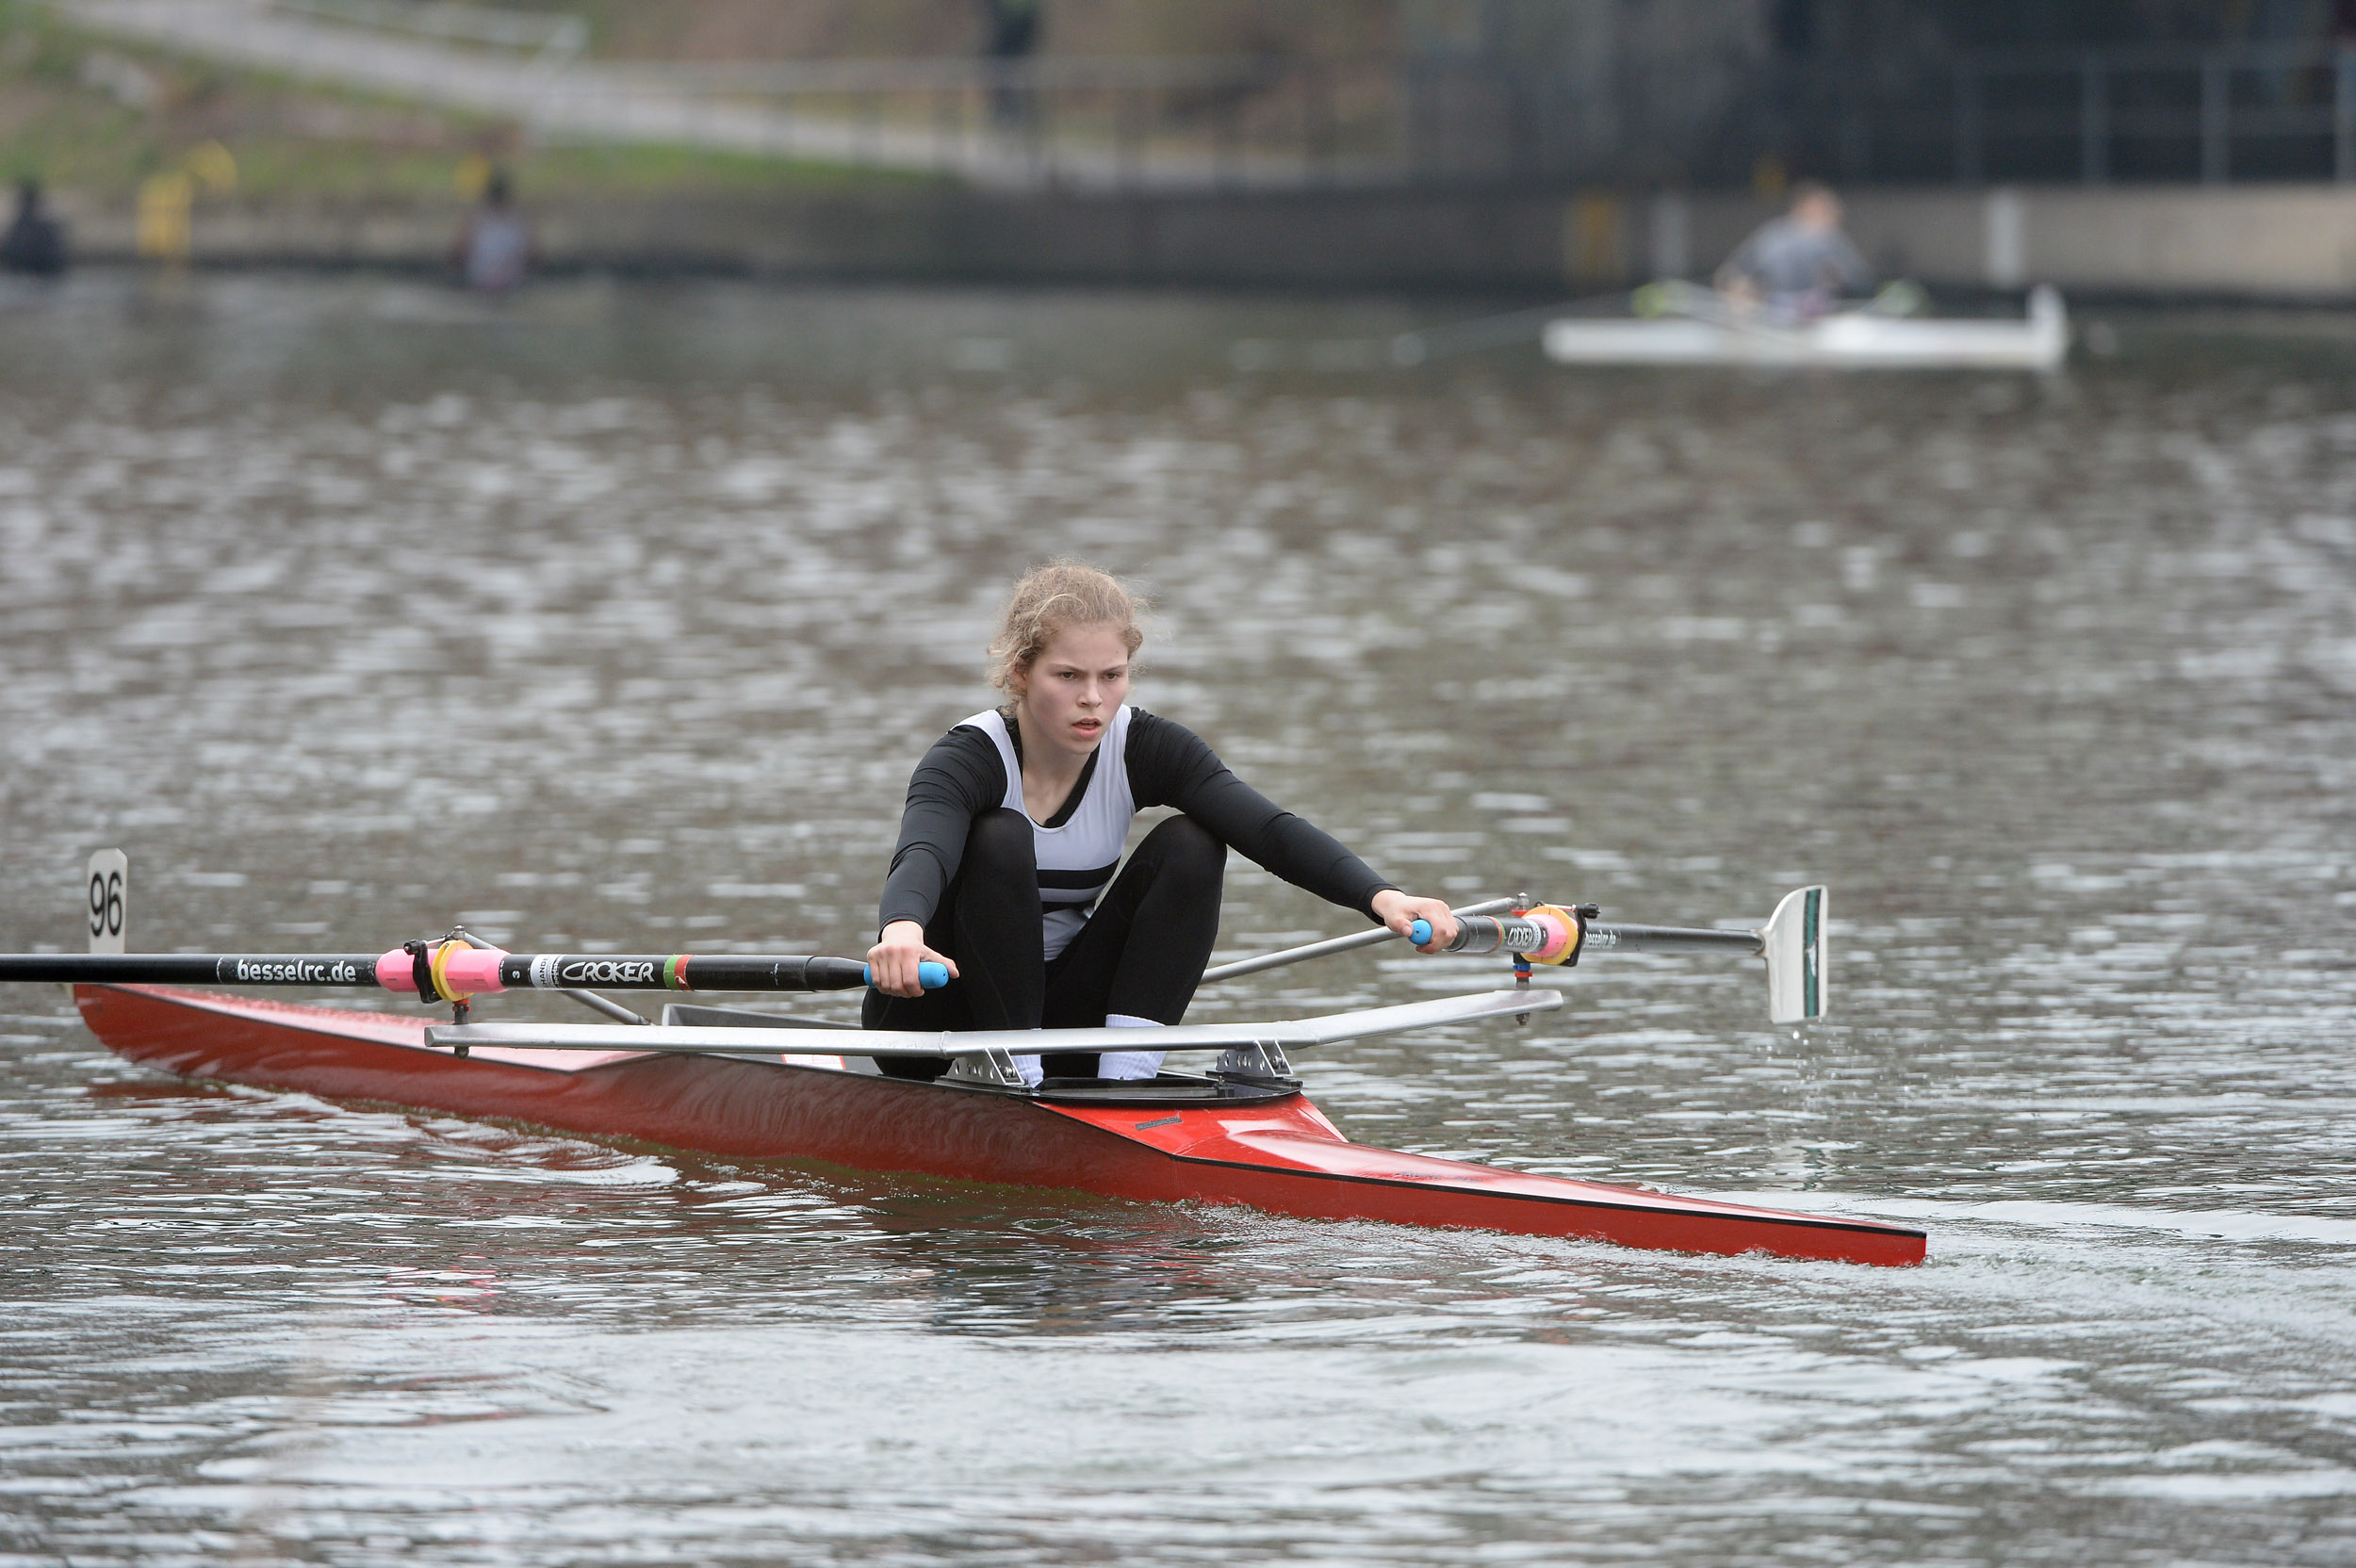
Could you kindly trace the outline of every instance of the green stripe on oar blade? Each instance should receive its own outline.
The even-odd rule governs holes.
[[[1806,988],[1804,1013],[1809,1019],[1820,1017],[1822,1009],[1821,977],[1819,969],[1823,892],[1822,889],[1809,889],[1808,892],[1803,941]]]

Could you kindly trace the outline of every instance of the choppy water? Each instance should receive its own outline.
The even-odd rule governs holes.
[[[2356,356],[2322,322],[2263,337],[2126,324],[2119,355],[2056,381],[1571,375],[1499,359],[1393,377],[1317,371],[1411,319],[1393,306],[1145,297],[558,287],[502,316],[396,283],[213,278],[161,295],[105,276],[0,302],[0,948],[75,942],[80,861],[104,842],[133,856],[133,945],[370,949],[465,918],[515,945],[859,950],[908,767],[934,733],[973,708],[990,599],[1025,561],[1072,549],[1155,584],[1163,608],[1139,700],[1200,727],[1252,778],[1424,889],[1594,899],[1629,920],[1754,919],[1801,879],[1833,886],[1837,1021],[1801,1037],[1770,1030],[1747,971],[1617,956],[1577,972],[1569,1014],[1325,1053],[1306,1069],[1319,1102],[1370,1142],[1923,1222],[1931,1263],[1898,1272],[1273,1219],[748,1165],[165,1080],[108,1057],[49,988],[8,996],[0,1130],[0,1562],[2344,1562],[2356,1558]],[[1400,956],[1273,973],[1204,996],[1198,1018],[1363,1003],[1492,978],[1487,966]],[[1350,927],[1348,917],[1239,871],[1222,944],[1235,951]]]

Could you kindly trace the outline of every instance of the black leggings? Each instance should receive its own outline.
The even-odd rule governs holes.
[[[1032,825],[1020,812],[1003,808],[979,814],[970,831],[959,869],[924,935],[927,945],[956,960],[961,976],[944,988],[909,999],[869,990],[861,1021],[868,1029],[949,1030],[1099,1027],[1115,1012],[1173,1025],[1181,1021],[1212,951],[1219,924],[1226,847],[1206,829],[1184,814],[1165,821],[1148,833],[1068,946],[1053,961],[1045,958]],[[891,1076],[931,1080],[947,1069],[947,1058],[879,1058],[878,1066]],[[1048,1054],[1041,1064],[1048,1076],[1096,1076],[1097,1054]]]

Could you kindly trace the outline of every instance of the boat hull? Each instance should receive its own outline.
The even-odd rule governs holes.
[[[121,1055],[186,1076],[431,1109],[742,1158],[814,1160],[862,1169],[1079,1191],[1142,1200],[1241,1204],[1283,1215],[1595,1239],[1640,1248],[1911,1266],[1925,1255],[1922,1232],[1878,1222],[1774,1211],[1407,1154],[1349,1142],[1305,1096],[1290,1093],[1229,1103],[1156,1097],[1149,1087],[1122,1100],[1041,1098],[973,1086],[914,1083],[845,1070],[811,1057],[772,1061],[669,1054],[478,1051],[464,1059],[424,1042],[427,1019],[339,1010],[158,987],[76,987],[76,1000],[92,1033]]]
[[[1810,367],[1872,369],[2055,369],[2069,354],[2070,328],[2059,296],[2041,288],[2032,297],[2030,316],[2022,320],[1928,319],[1895,318],[1853,310],[1801,323],[1676,317],[1632,319],[1562,318],[1546,324],[1543,337],[1544,351],[1556,363],[1568,365]]]

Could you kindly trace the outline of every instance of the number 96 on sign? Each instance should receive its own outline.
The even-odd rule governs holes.
[[[101,850],[90,857],[88,867],[88,928],[90,953],[123,954],[124,950],[127,858],[120,849]]]

